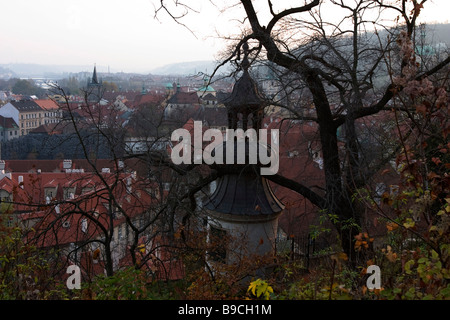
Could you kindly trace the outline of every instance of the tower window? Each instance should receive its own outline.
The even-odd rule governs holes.
[[[213,248],[209,251],[209,255],[212,261],[222,262],[222,263],[226,262],[227,250],[226,251],[227,243],[227,233],[225,230],[221,229],[211,226],[210,229],[210,244],[211,242]]]

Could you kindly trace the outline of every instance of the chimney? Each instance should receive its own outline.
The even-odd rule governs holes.
[[[3,170],[5,170],[5,160],[0,160],[0,171]]]
[[[23,176],[18,176],[18,180],[19,186],[23,189],[24,188],[23,185]]]
[[[63,169],[71,169],[72,167],[72,160],[68,159],[64,159],[66,160],[63,160]]]
[[[130,175],[126,180],[126,188],[128,193],[132,193],[132,178]]]

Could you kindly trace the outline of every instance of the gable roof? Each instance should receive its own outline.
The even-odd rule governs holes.
[[[207,93],[206,95],[202,95],[201,98],[202,100],[207,101],[215,101],[217,100],[216,96],[211,93]]]
[[[34,129],[29,132],[31,134],[44,134],[49,135],[58,134],[62,134],[63,132],[63,128],[58,124],[60,123],[51,123],[49,124],[44,124]]]
[[[22,100],[18,101],[11,101],[10,103],[20,112],[21,112],[42,111],[43,109],[33,100]]]
[[[162,101],[162,95],[154,94],[139,94],[134,97],[133,106],[136,107],[146,103],[158,103]]]
[[[168,101],[169,104],[198,104],[199,100],[198,96],[196,92],[189,92],[177,91]]]
[[[13,118],[1,116],[0,114],[0,128],[7,129],[12,129],[17,128],[19,127],[17,123],[15,122]]]
[[[59,105],[54,101],[50,99],[35,99],[37,100],[32,100],[37,104],[44,110],[48,111],[57,110],[59,109]]]

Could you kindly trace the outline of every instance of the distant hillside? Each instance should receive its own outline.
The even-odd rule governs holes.
[[[63,77],[70,73],[88,72],[92,72],[93,68],[93,65],[47,65],[18,63],[11,63],[9,64],[0,64],[0,79],[4,74],[3,78],[8,78],[8,74],[10,76],[28,78],[55,78],[55,79]],[[192,75],[197,74],[200,72],[207,73],[211,73],[217,65],[214,61],[194,61],[192,62],[182,62],[173,64],[169,64],[161,67],[150,70],[150,74],[163,75]],[[107,67],[97,65],[97,70],[106,70]]]
[[[150,70],[150,73],[154,74],[163,75],[192,75],[196,74],[200,72],[211,73],[215,68],[217,63],[213,61],[192,61],[190,62],[185,62],[170,64],[157,68]],[[445,43],[450,47],[450,24],[430,24],[426,26],[426,39],[430,44]],[[218,73],[227,72],[223,67]]]
[[[0,64],[0,78],[7,79],[11,77],[38,78],[52,78],[56,79],[64,77],[69,73],[88,72],[92,72],[94,65],[47,65],[20,63],[10,63],[8,64]],[[170,64],[150,70],[149,73],[157,75],[194,75],[200,72],[211,74],[215,68],[217,63],[213,61],[190,61]],[[426,40],[429,44],[446,43],[450,48],[450,24],[430,24],[426,25]],[[106,66],[101,66],[97,65],[97,70],[100,71],[110,69]],[[230,71],[223,67],[219,71],[219,73]],[[147,73],[147,71],[142,70],[142,73]],[[117,72],[112,69],[111,72]]]
[[[13,71],[6,67],[4,67],[0,65],[0,79],[8,79],[16,76],[16,75]]]
[[[4,68],[10,70],[15,74],[13,75],[18,77],[35,78],[48,78],[59,77],[64,74],[69,73],[76,73],[82,71],[93,71],[93,65],[80,66],[72,65],[43,65],[39,64],[17,63],[11,63],[9,64],[0,64],[0,68]]]
[[[197,74],[200,72],[206,73],[210,73],[214,70],[216,66],[216,62],[212,61],[193,61],[189,62],[182,62],[178,63],[170,64],[150,70],[150,73],[160,75],[192,75]]]
[[[438,43],[442,42],[447,44],[450,48],[450,24],[428,24],[430,25],[426,25],[426,32],[427,40],[432,43]],[[430,39],[429,37],[430,34]]]

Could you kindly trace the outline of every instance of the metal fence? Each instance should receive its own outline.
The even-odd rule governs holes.
[[[295,260],[303,260],[303,264],[305,269],[309,269],[313,260],[326,256],[329,256],[331,253],[331,243],[327,239],[322,237],[318,238],[314,238],[309,234],[303,236],[291,237],[284,239],[284,241],[280,241],[278,245],[278,251],[281,252],[281,251],[289,255],[290,259]]]

